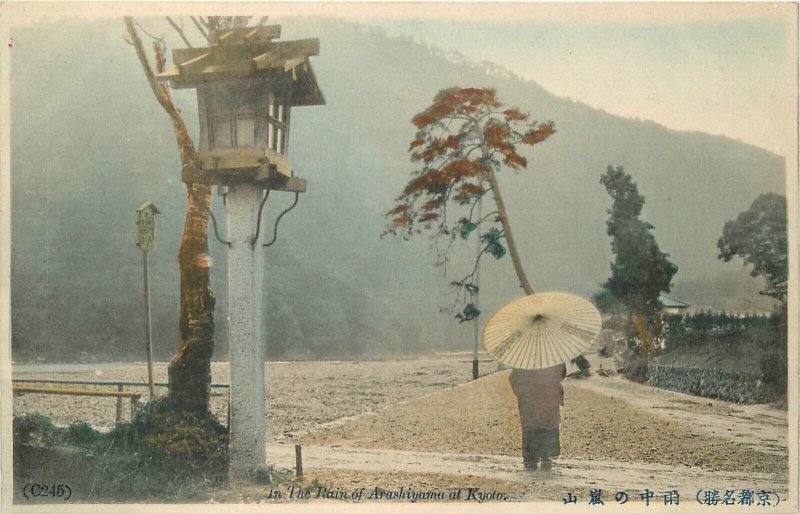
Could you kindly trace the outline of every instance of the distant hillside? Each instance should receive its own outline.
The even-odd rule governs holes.
[[[784,160],[762,149],[719,137],[669,130],[651,122],[619,118],[576,102],[556,97],[535,84],[473,64],[455,62],[425,46],[348,23],[320,19],[283,21],[283,38],[319,37],[322,54],[312,62],[328,105],[294,110],[290,157],[297,173],[309,180],[309,191],[281,224],[277,244],[267,250],[267,345],[270,358],[375,356],[472,347],[472,329],[438,310],[451,302],[444,271],[432,266],[433,257],[426,239],[406,243],[379,237],[385,222],[383,215],[412,171],[406,150],[415,130],[409,121],[442,88],[455,85],[496,86],[501,99],[531,112],[538,120],[554,120],[559,132],[529,156],[529,170],[500,177],[525,264],[536,290],[566,290],[589,296],[608,277],[611,254],[604,221],[610,201],[598,180],[608,165],[624,165],[647,199],[643,216],[654,225],[659,244],[679,266],[672,295],[697,305],[742,310],[770,307],[757,293],[763,282],[748,276],[746,268],[718,261],[715,243],[725,222],[747,208],[759,192],[784,190]],[[12,81],[12,303],[14,359],[142,358],[141,254],[135,245],[135,207],[147,199],[159,206],[157,249],[150,255],[156,356],[165,359],[174,351],[177,321],[177,248],[186,200],[169,123],[150,93],[132,49],[123,40],[122,20],[86,24],[66,23],[16,31]],[[482,311],[489,313],[519,294],[509,260],[488,263],[482,270]],[[211,238],[218,303],[217,356],[225,357],[225,248]],[[196,135],[196,106],[192,91],[175,94]],[[270,231],[276,216],[292,199],[275,193],[267,209],[266,230]],[[472,256],[473,244],[456,254],[452,267]],[[214,210],[224,225],[224,212],[218,198]]]

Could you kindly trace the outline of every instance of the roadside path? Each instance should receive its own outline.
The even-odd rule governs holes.
[[[547,483],[557,484],[565,492],[585,492],[590,488],[599,488],[614,493],[618,491],[638,492],[664,483],[684,494],[693,494],[699,489],[756,489],[776,490],[785,499],[785,479],[776,489],[776,477],[770,474],[725,472],[705,470],[697,467],[623,462],[610,460],[559,457],[551,473],[526,471],[522,465],[521,458],[497,455],[482,455],[355,448],[325,445],[307,445],[302,448],[304,470],[334,469],[339,470],[352,470],[375,473],[395,472],[414,473],[436,473],[456,476],[488,478],[528,484]],[[293,444],[273,443],[268,446],[268,463],[281,468],[293,468],[295,464],[295,450]],[[462,483],[469,487],[469,479],[465,478]]]
[[[670,391],[632,382],[619,376],[603,377],[593,374],[590,378],[568,380],[570,386],[586,389],[626,402],[634,407],[682,424],[694,432],[712,436],[743,444],[756,450],[785,457],[788,453],[788,415],[786,410],[773,408],[768,405],[742,405]]]

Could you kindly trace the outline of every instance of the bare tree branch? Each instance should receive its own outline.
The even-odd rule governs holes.
[[[130,37],[151,89],[158,102],[171,118],[182,163],[190,167],[196,165],[197,159],[197,154],[186,124],[177,108],[174,104],[167,85],[163,84],[158,81],[145,53],[141,39],[136,29],[135,22],[132,17],[125,17],[124,19],[128,33]],[[163,39],[159,42],[154,42],[154,48],[157,72],[162,72],[166,61],[163,52]]]
[[[189,48],[193,48],[193,45],[189,41],[185,35],[183,28],[183,23],[179,27],[168,15],[166,18],[169,23],[173,28],[179,35],[184,42]]]
[[[156,41],[163,41],[163,37],[158,37],[151,34],[138,22],[136,22],[136,26],[138,26],[140,30],[146,34],[147,36]]]
[[[469,212],[468,220],[471,222],[475,207],[477,206],[482,197],[489,191],[485,190],[472,202],[472,205]],[[480,180],[479,183],[480,186],[483,187],[483,183],[482,185],[483,180]]]
[[[477,272],[480,261],[484,254],[488,251],[488,247],[484,247],[477,256],[472,270],[469,274],[465,275],[461,280],[452,282],[452,285],[457,288],[456,297],[452,310],[455,310],[459,304],[466,303],[468,295],[471,299],[474,293],[469,286],[474,286],[474,277]]]
[[[125,17],[124,19],[128,33],[149,84],[156,98],[165,110],[169,113],[174,107],[168,99],[167,94],[158,82],[151,66],[144,51],[141,39],[136,29],[134,20],[130,17]]]
[[[158,73],[162,73],[165,70],[166,60],[164,56],[164,52],[163,41],[161,44],[155,40],[152,44],[156,63],[156,69]]]
[[[203,37],[208,41],[210,41],[209,36],[209,34],[203,27],[196,17],[192,16],[190,18],[193,22]]]

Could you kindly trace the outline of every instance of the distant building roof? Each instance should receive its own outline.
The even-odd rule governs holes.
[[[680,300],[663,295],[659,296],[659,301],[664,308],[687,308],[691,305],[687,303]]]

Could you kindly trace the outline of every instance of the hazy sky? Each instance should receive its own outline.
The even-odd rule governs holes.
[[[150,16],[191,14],[221,14],[235,5],[236,14],[268,15],[277,24],[285,16],[333,16],[381,27],[392,33],[409,36],[445,49],[457,51],[476,61],[488,60],[505,67],[560,96],[569,97],[617,115],[652,120],[671,128],[724,135],[771,150],[783,156],[796,155],[797,109],[797,7],[789,3],[748,2],[720,3],[546,3],[411,2],[400,4],[382,3],[280,3],[210,4],[200,13],[197,6],[186,2],[140,4],[88,4],[81,9],[69,4],[12,3],[4,5],[14,24],[31,23],[61,15],[73,17],[118,17],[124,5],[128,14]]]
[[[793,82],[796,75],[795,55],[788,47],[792,33],[780,19],[767,17],[702,20],[662,20],[655,15],[650,19],[623,23],[594,20],[501,20],[497,21],[451,20],[373,20],[369,22],[393,33],[406,35],[448,50],[455,50],[475,60],[496,62],[525,78],[534,80],[553,93],[580,101],[618,115],[650,119],[672,128],[701,131],[729,136],[784,155],[793,147]]]

